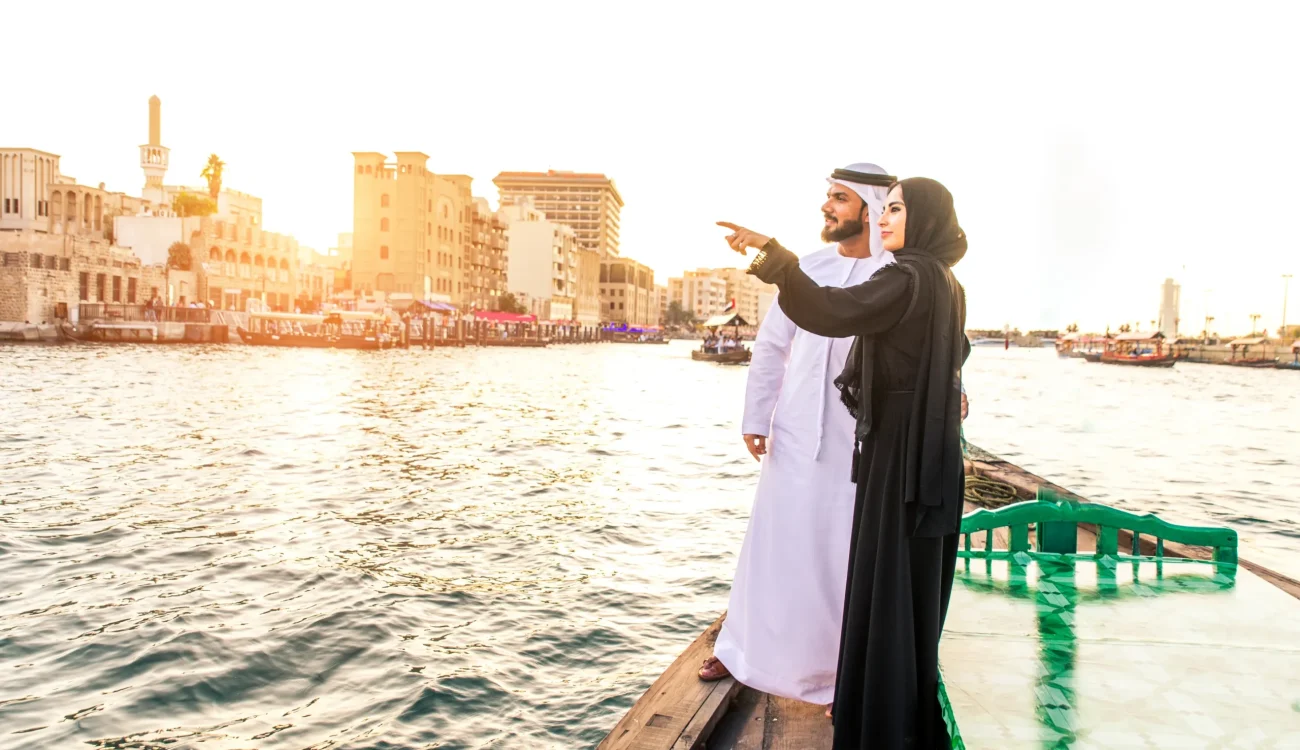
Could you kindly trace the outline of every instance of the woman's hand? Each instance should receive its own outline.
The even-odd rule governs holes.
[[[729,229],[734,232],[726,237],[727,242],[731,248],[742,255],[746,255],[746,248],[760,249],[768,243],[771,238],[732,223],[719,221],[717,225]]]

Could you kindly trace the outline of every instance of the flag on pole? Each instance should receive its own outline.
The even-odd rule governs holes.
[[[724,313],[728,312],[732,312],[736,307],[736,303],[735,298],[731,298],[726,306],[723,311]]]

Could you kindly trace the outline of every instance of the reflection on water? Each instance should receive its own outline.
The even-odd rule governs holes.
[[[757,470],[737,438],[746,369],[690,362],[686,341],[665,347],[608,346],[377,353],[213,347],[0,347],[0,654],[0,747],[140,748],[581,747],[594,745],[639,692],[724,608]],[[1276,443],[1296,421],[1295,374],[1203,367],[1213,388],[1189,387],[1163,407],[1134,373],[1024,353],[979,350],[969,369],[974,413],[967,435],[1099,500],[1187,519],[1208,518],[1242,530],[1245,557],[1253,538],[1269,551],[1299,559],[1300,513],[1283,492],[1298,485],[1294,467],[1278,462],[1290,453]],[[1217,395],[1235,393],[1219,374],[1262,379],[1231,408],[1218,406]],[[1172,438],[1149,440],[1141,416],[1172,421]]]

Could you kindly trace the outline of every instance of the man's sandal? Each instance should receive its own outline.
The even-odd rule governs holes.
[[[713,656],[705,660],[702,667],[698,672],[699,678],[704,681],[715,681],[723,679],[730,676],[730,672],[727,668],[720,660]]]

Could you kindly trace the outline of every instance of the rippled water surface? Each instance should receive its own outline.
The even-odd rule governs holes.
[[[538,748],[592,747],[654,678],[724,606],[757,471],[737,437],[746,369],[690,362],[687,342],[665,347],[603,346],[375,353],[218,347],[0,347],[0,748]],[[973,441],[1098,500],[1181,519],[1225,522],[1241,530],[1245,555],[1300,576],[1300,373],[1179,364],[1173,371],[1137,371],[1054,358],[1052,351],[977,350],[966,371],[974,409],[966,431]]]

